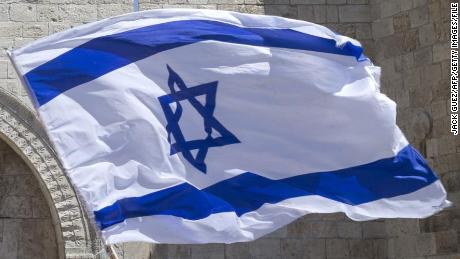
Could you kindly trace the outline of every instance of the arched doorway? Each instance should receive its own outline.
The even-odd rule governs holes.
[[[28,166],[25,163],[20,156],[15,153],[4,141],[0,141],[0,254],[6,258],[47,258],[51,259],[58,258],[58,250],[55,232],[49,208],[37,182]]]
[[[80,203],[43,131],[37,118],[29,108],[9,93],[0,90],[0,254],[0,258],[97,258],[105,255],[95,234],[90,228]],[[2,249],[8,249],[8,254]]]

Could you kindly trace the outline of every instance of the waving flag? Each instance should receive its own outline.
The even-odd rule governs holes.
[[[107,244],[130,241],[142,241],[164,243],[227,243],[253,240],[309,213],[343,212],[354,220],[401,217],[416,218],[427,217],[449,205],[443,186],[424,160],[408,142],[395,124],[396,104],[378,91],[380,70],[365,56],[359,42],[312,23],[275,17],[206,10],[171,10],[150,11],[119,16],[79,27],[42,39],[12,52],[11,57],[36,104],[37,111],[70,179],[86,203]]]

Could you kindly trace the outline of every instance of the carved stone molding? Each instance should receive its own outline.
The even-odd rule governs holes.
[[[95,237],[94,232],[90,228],[86,217],[74,190],[64,172],[37,118],[31,110],[21,103],[8,93],[0,90],[0,138],[10,145],[23,159],[28,165],[37,179],[50,209],[55,228],[59,251],[60,258],[97,258],[102,257],[104,253],[99,255],[97,250],[101,249],[100,242]]]

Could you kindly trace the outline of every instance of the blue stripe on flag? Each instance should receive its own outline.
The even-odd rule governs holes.
[[[160,52],[197,42],[209,40],[256,46],[275,47],[323,52],[356,57],[358,61],[362,56],[362,48],[349,42],[338,48],[334,40],[319,37],[302,33],[289,29],[263,28],[246,28],[216,21],[200,20],[185,20],[153,25],[93,39],[39,66],[27,73],[25,77],[34,94],[39,105],[43,105],[61,93],[72,88],[95,79],[117,69]]]
[[[198,220],[219,212],[235,212],[238,216],[256,210],[266,203],[273,204],[291,198],[312,195],[317,195],[350,205],[357,205],[381,199],[407,194],[429,185],[437,180],[436,176],[424,160],[412,146],[408,145],[394,157],[380,160],[371,163],[335,171],[305,174],[278,180],[272,180],[256,174],[248,172],[220,182],[200,190],[187,183],[168,188],[139,197],[121,199],[109,206],[94,212],[97,223],[103,229],[129,218],[153,215],[170,215],[191,220]]]

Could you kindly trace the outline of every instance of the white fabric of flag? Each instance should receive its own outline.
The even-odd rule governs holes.
[[[9,54],[33,99],[44,126],[70,179],[87,206],[107,244],[132,241],[163,243],[228,243],[254,240],[306,214],[342,212],[355,221],[379,218],[421,218],[429,216],[449,205],[443,186],[422,157],[407,141],[396,125],[396,104],[379,91],[380,70],[365,56],[359,42],[312,23],[278,17],[209,10],[165,9],[123,15],[88,24],[44,38]]]

